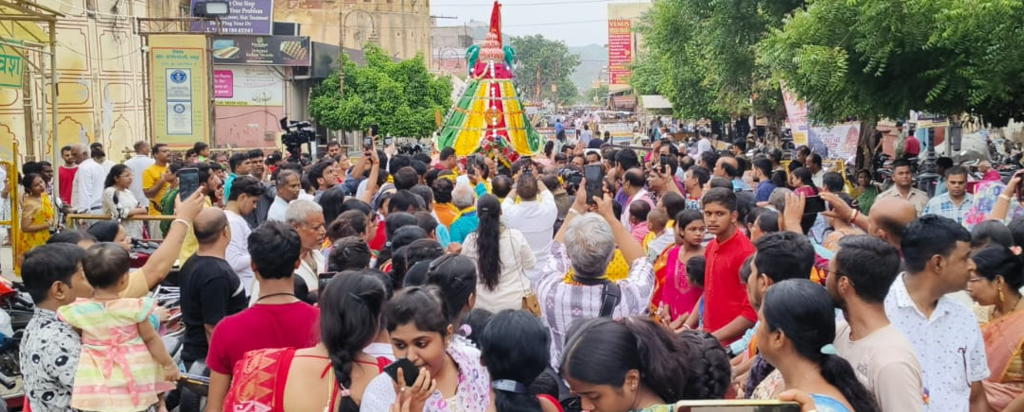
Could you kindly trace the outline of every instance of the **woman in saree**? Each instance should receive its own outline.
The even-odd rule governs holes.
[[[1024,284],[1024,266],[1019,255],[1009,248],[998,244],[991,244],[974,253],[973,259],[978,267],[968,282],[968,290],[973,300],[983,307],[977,310],[985,344],[990,377],[984,380],[983,384],[990,407],[995,411],[1021,410],[1024,404],[1024,357],[1020,351],[1024,342],[1024,314],[1020,289]]]
[[[21,211],[21,230],[17,240],[19,247],[19,256],[15,256],[15,274],[20,275],[22,255],[29,250],[38,246],[44,245],[50,237],[50,228],[55,227],[55,214],[53,204],[46,192],[46,185],[41,175],[33,173],[29,173],[24,176],[21,183],[25,192],[22,202]]]
[[[659,256],[654,265],[656,282],[651,304],[651,313],[656,313],[661,317],[661,321],[671,321],[681,316],[686,317],[695,310],[703,289],[690,286],[686,272],[686,264],[692,257],[704,255],[705,249],[702,245],[705,229],[702,213],[695,210],[684,210],[675,217],[675,245],[668,248]]]

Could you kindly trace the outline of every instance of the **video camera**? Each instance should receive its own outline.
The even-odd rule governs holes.
[[[583,177],[583,173],[578,170],[571,168],[564,168],[559,171],[559,175],[562,179],[567,193],[571,195],[575,194],[582,182]]]
[[[309,121],[289,121],[286,116],[280,120],[281,129],[286,132],[281,137],[281,141],[290,155],[286,162],[300,162],[301,156],[301,145],[305,143],[310,152],[312,152],[311,144],[316,141],[316,133],[315,129]]]

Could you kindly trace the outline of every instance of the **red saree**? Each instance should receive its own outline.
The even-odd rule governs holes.
[[[1022,370],[1021,353],[1022,342],[1024,342],[1024,311],[1018,311],[982,325],[982,334],[985,342],[988,365],[991,375],[982,382],[990,405],[994,411],[1001,411],[1016,398],[1024,393],[1024,370]]]

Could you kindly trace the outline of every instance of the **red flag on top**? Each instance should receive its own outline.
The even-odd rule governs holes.
[[[497,38],[499,47],[503,46],[502,42],[501,23],[501,6],[496,0],[493,6],[491,18],[490,23],[490,31],[497,34]]]

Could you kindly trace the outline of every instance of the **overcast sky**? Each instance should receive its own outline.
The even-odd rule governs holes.
[[[592,0],[503,0],[502,5],[502,17],[503,31],[508,34],[517,36],[535,34],[541,34],[551,39],[564,40],[569,46],[584,46],[590,44],[602,45],[607,43],[607,3],[622,3],[626,1]],[[489,21],[493,2],[485,0],[431,0],[431,14],[435,16],[455,17],[455,19],[437,19],[437,26],[452,26],[471,21]]]

